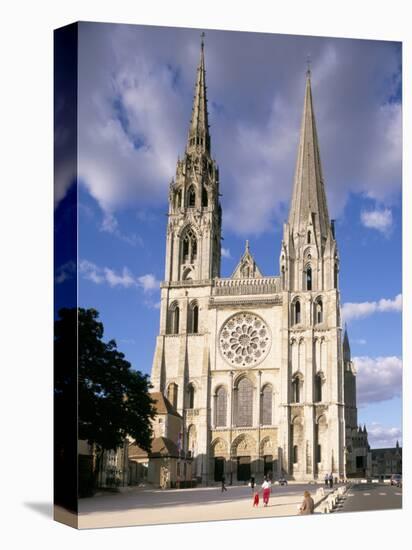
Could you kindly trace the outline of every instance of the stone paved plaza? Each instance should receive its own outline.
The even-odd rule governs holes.
[[[165,491],[154,489],[134,488],[120,494],[98,495],[92,498],[83,499],[79,500],[79,528],[89,528],[157,524],[238,519],[275,517],[297,515],[298,507],[302,502],[304,490],[309,490],[314,495],[317,487],[309,484],[294,484],[282,487],[276,485],[272,487],[272,493],[268,507],[263,507],[262,497],[258,508],[252,508],[252,489],[246,486],[229,486],[226,492],[222,493],[220,487],[213,487]]]

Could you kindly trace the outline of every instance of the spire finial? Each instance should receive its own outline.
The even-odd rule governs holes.
[[[311,57],[309,52],[307,55],[307,57],[306,61],[307,67],[306,75],[309,79],[311,75]]]
[[[245,252],[249,252],[249,240],[246,240],[245,248]]]
[[[204,48],[204,43],[205,33],[204,30],[201,34],[201,47],[203,51]]]

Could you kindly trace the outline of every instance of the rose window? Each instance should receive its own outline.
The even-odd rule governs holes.
[[[248,313],[241,313],[233,316],[224,324],[220,332],[219,341],[221,354],[230,364],[241,367],[248,366],[253,366],[261,362],[266,356],[270,348],[271,341],[269,328],[263,320],[256,315]]]

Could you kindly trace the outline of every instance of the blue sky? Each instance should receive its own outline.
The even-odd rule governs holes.
[[[359,421],[368,425],[372,447],[392,445],[401,437],[401,292],[401,213],[401,46],[390,42],[215,31],[206,31],[206,68],[213,155],[219,165],[223,212],[223,240],[222,277],[231,274],[243,252],[246,237],[258,264],[265,275],[277,274],[282,224],[288,214],[303,101],[307,55],[311,57],[314,104],[330,213],[336,220],[336,233],[341,261],[340,290],[353,356],[358,372]],[[199,52],[199,30],[86,23],[79,28],[79,305],[98,309],[105,327],[105,338],[114,338],[133,366],[149,374],[159,321],[159,282],[163,277],[168,186],[173,176],[178,155],[183,154],[191,110],[194,81]],[[68,201],[70,180],[64,167],[57,174],[56,202]],[[62,255],[55,281],[68,286],[73,273]]]

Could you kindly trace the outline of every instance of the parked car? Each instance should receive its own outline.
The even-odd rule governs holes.
[[[287,480],[283,477],[281,478],[279,478],[278,482],[280,486],[286,485],[288,484]]]
[[[392,486],[401,487],[402,485],[402,476],[399,474],[393,474],[390,479],[390,485]]]

